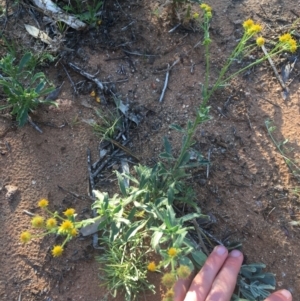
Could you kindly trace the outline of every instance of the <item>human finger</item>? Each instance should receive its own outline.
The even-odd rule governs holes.
[[[210,291],[205,301],[212,301],[219,300],[228,301],[230,300],[236,285],[237,277],[241,267],[243,260],[243,254],[237,250],[233,250],[228,256],[219,273],[213,283]]]
[[[223,246],[217,246],[209,256],[199,273],[195,276],[189,289],[184,300],[187,301],[204,301],[210,290],[214,280],[216,276],[221,268],[227,257],[228,253],[227,249]]]
[[[280,290],[273,293],[264,301],[292,301],[292,297],[291,293],[287,290]]]
[[[192,281],[195,274],[193,271],[190,276],[185,279],[181,279],[177,280],[175,284],[173,289],[174,293],[174,301],[183,301],[190,286]]]

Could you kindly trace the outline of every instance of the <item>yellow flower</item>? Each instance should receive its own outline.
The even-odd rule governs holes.
[[[290,51],[293,53],[296,52],[297,48],[297,45],[293,45],[290,47]]]
[[[47,202],[49,201],[45,199],[41,199],[38,203],[38,205],[40,208],[44,208],[47,207],[49,202]]]
[[[53,257],[58,257],[62,255],[63,251],[63,247],[58,245],[56,246],[54,246],[52,250],[52,253]]]
[[[175,294],[173,289],[170,289],[166,292],[165,297],[166,298],[173,298]]]
[[[93,90],[90,94],[90,96],[95,97],[96,96],[96,92]]]
[[[243,26],[245,30],[247,30],[254,25],[254,21],[251,19],[247,19],[249,20],[244,21]]]
[[[176,248],[170,248],[168,251],[168,255],[172,257],[175,257],[176,256],[178,252],[177,252]]]
[[[49,218],[46,222],[46,227],[49,229],[55,228],[57,224],[57,220],[54,218]]]
[[[101,101],[100,97],[98,96],[95,98],[96,102],[100,103]]]
[[[33,227],[38,228],[42,228],[44,225],[44,218],[40,216],[36,216],[32,218],[31,223]]]
[[[205,13],[205,16],[210,19],[211,17],[212,19],[212,13],[208,11],[208,12]]]
[[[29,242],[31,238],[31,234],[27,231],[23,232],[22,232],[20,236],[20,238],[21,242],[25,243]]]
[[[102,24],[102,20],[98,20],[97,23],[99,26]]]
[[[247,32],[249,34],[254,34],[262,31],[262,26],[258,24],[256,24],[252,25],[249,29],[248,27]]]
[[[260,36],[260,38],[259,36],[256,40],[257,45],[261,47],[262,46],[265,44],[265,39],[264,38]]]
[[[176,271],[179,278],[185,279],[186,278],[191,274],[191,271],[189,267],[184,265],[180,265],[177,269],[177,271]]]
[[[75,228],[73,228],[70,232],[71,236],[74,237],[78,235],[78,230]]]
[[[72,230],[73,229],[73,225],[71,221],[67,220],[65,220],[60,226],[59,231],[66,232],[68,232]]]
[[[71,208],[68,209],[64,212],[63,212],[65,216],[70,217],[72,217],[74,215],[75,211],[75,209]]]
[[[212,10],[212,9],[209,5],[203,3],[201,4],[200,5],[200,9],[201,7],[204,11],[208,12],[211,12]]]
[[[285,34],[284,34],[279,37],[279,41],[282,42],[287,42],[291,40],[292,38],[291,34],[287,33]]]
[[[153,261],[149,263],[147,267],[148,270],[152,272],[156,271],[157,266],[156,265],[154,261]]]
[[[193,16],[194,19],[198,19],[199,15],[198,13],[194,13]]]
[[[176,280],[176,276],[172,273],[166,273],[162,278],[162,284],[168,288],[170,288],[175,284]]]

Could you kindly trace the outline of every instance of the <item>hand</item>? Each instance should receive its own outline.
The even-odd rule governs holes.
[[[180,280],[176,283],[174,288],[175,296],[174,301],[229,301],[235,288],[238,274],[243,260],[243,255],[239,250],[234,250],[228,254],[227,249],[223,246],[217,246],[209,256],[199,273],[193,278],[192,274],[188,279]],[[270,295],[265,301],[292,301],[292,296],[290,292],[286,290],[280,290]]]

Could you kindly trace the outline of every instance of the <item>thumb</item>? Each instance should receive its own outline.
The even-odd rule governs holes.
[[[265,301],[292,301],[292,297],[291,293],[287,290],[280,290],[276,292],[271,294]]]

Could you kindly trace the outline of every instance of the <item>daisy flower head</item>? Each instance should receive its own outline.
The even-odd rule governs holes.
[[[288,50],[292,52],[293,54],[297,49],[297,43],[295,39],[292,38],[287,42],[288,46]]]
[[[74,237],[78,235],[78,230],[75,228],[74,228],[70,230],[70,233],[72,237]]]
[[[43,208],[47,207],[49,203],[47,199],[42,199],[38,202],[38,206],[41,208]]]
[[[49,218],[48,220],[47,218],[46,225],[47,229],[52,229],[56,227],[57,225],[57,220],[54,218]]]
[[[63,251],[64,250],[62,246],[58,245],[56,246],[54,246],[51,252],[53,256],[54,257],[58,257],[62,255]]]
[[[251,19],[247,19],[249,20],[244,21],[243,26],[245,30],[247,30],[252,26],[254,25],[254,21]]]
[[[199,14],[198,13],[194,13],[193,16],[194,19],[198,19],[199,18]]]
[[[44,225],[44,218],[40,216],[36,216],[32,218],[31,223],[34,228],[42,228]]]
[[[20,239],[22,243],[26,243],[30,241],[31,237],[31,236],[30,232],[26,231],[25,231],[21,233],[20,238]]]
[[[179,278],[184,279],[186,279],[191,273],[191,271],[189,267],[184,265],[180,265],[177,269],[176,271]]]
[[[147,267],[148,270],[152,272],[156,271],[157,267],[154,261],[153,261],[149,263]]]
[[[287,42],[291,40],[292,38],[291,34],[289,33],[285,33],[287,34],[284,34],[279,37],[279,41],[282,42]]]
[[[262,26],[258,24],[253,24],[252,26],[247,29],[247,33],[250,34],[254,34],[258,33],[262,31]]]
[[[162,278],[162,284],[168,288],[170,288],[175,284],[176,280],[176,276],[172,273],[166,273]]]
[[[67,210],[63,212],[65,216],[69,217],[68,218],[73,216],[75,213],[75,209],[71,208],[68,208]]]
[[[175,257],[176,256],[178,252],[177,252],[176,248],[173,248],[173,247],[168,250],[168,255],[171,257]]]
[[[212,8],[208,5],[204,3],[202,3],[201,5],[200,3],[200,8],[204,10],[206,12],[211,12],[212,10]]]
[[[260,36],[260,38],[259,36],[256,40],[257,45],[261,47],[262,46],[265,44],[265,39],[264,38]]]
[[[69,232],[73,229],[73,225],[71,221],[67,220],[65,220],[60,226],[59,231],[62,232]]]

